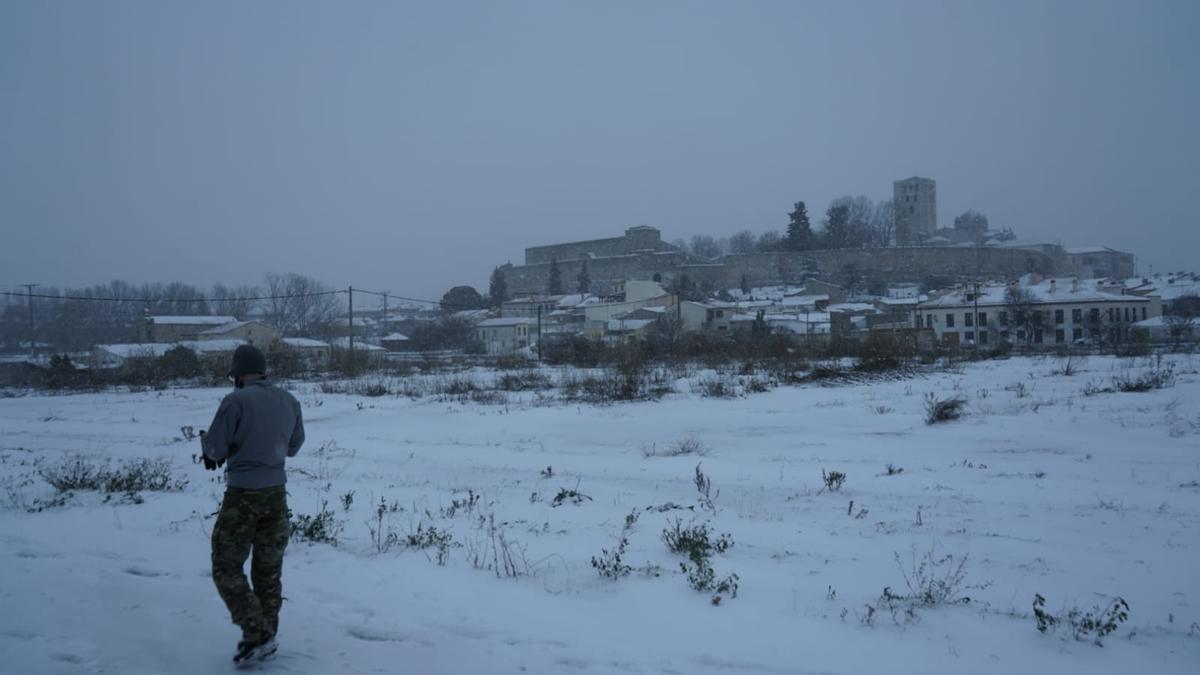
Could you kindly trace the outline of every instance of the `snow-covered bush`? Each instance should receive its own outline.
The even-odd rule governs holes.
[[[642,448],[643,457],[672,457],[692,455],[703,456],[708,455],[708,449],[704,442],[694,436],[689,436],[680,439],[660,449],[654,444]]]
[[[420,549],[428,549],[432,548],[436,550],[436,560],[438,565],[445,565],[448,558],[449,549],[455,545],[452,534],[446,531],[438,530],[436,526],[430,525],[427,529],[422,524],[418,524],[417,531],[407,534],[405,542],[409,548]]]
[[[709,560],[714,553],[723,553],[733,546],[733,541],[729,534],[721,534],[712,541],[708,523],[696,524],[685,526],[681,519],[676,518],[662,533],[662,540],[673,553],[684,555],[688,558],[688,562],[680,562],[680,568],[692,588],[701,592],[714,592],[711,600],[714,605],[720,604],[725,595],[734,599],[737,595],[739,577],[735,572],[719,579]]]
[[[972,585],[966,584],[968,555],[957,559],[953,554],[937,557],[931,548],[918,560],[914,547],[910,564],[907,568],[898,553],[894,554],[895,561],[901,573],[908,591],[905,595],[894,593],[889,586],[884,589],[882,599],[891,604],[912,605],[928,608],[951,604],[968,604],[972,599],[965,594],[967,590],[984,588],[991,584]]]
[[[168,491],[182,491],[188,483],[187,479],[176,476],[171,462],[165,459],[137,458],[115,468],[106,463],[94,463],[80,456],[72,456],[55,465],[41,467],[38,474],[60,493],[70,491],[95,491],[105,493],[135,493],[143,491],[161,492]]]
[[[1117,597],[1106,607],[1102,609],[1096,605],[1088,612],[1075,607],[1056,616],[1045,611],[1045,598],[1039,594],[1034,594],[1033,611],[1038,631],[1044,633],[1061,625],[1068,627],[1073,638],[1077,640],[1089,640],[1098,646],[1103,646],[1102,639],[1117,630],[1121,624],[1127,620],[1129,615],[1129,606],[1123,598]]]
[[[623,560],[632,530],[638,519],[638,512],[634,510],[626,516],[624,526],[616,547],[612,550],[602,549],[600,556],[593,556],[590,563],[602,577],[616,580],[628,575],[633,569],[630,565],[626,564]]]
[[[337,538],[343,528],[342,522],[336,518],[335,512],[328,508],[328,502],[322,502],[321,510],[316,515],[294,514],[289,510],[290,534],[291,540],[299,542],[326,543],[336,547],[338,542]]]
[[[827,473],[823,468],[822,471],[822,478],[824,485],[821,491],[829,490],[829,491],[839,491],[848,476],[845,473],[837,471],[831,471]]]
[[[946,399],[939,398],[936,394],[929,392],[925,398],[926,416],[925,420],[928,425],[956,420],[962,416],[966,400],[960,397],[953,397]]]

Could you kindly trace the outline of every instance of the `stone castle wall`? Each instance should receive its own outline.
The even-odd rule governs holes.
[[[918,282],[931,275],[945,276],[954,280],[1009,279],[1031,272],[1047,275],[1062,272],[1067,263],[1039,251],[985,247],[896,247],[887,248],[758,253],[729,255],[713,263],[698,264],[689,256],[674,251],[658,253],[642,252],[587,260],[593,292],[608,292],[624,279],[658,280],[668,286],[684,274],[701,285],[713,289],[738,287],[744,275],[749,284],[798,283],[812,276],[838,284],[851,275],[863,280],[887,282]],[[549,262],[502,267],[511,294],[546,293],[549,281]],[[574,293],[582,260],[558,259],[564,290]]]
[[[661,232],[656,228],[645,226],[629,227],[622,237],[609,238],[525,248],[525,265],[534,265],[554,261],[581,260],[587,258],[601,258],[626,255],[641,251],[675,251],[674,247],[661,241]]]

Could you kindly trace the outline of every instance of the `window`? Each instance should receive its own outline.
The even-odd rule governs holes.
[[[1062,329],[1056,329],[1055,334],[1055,341],[1057,344],[1061,344],[1065,342],[1065,331]]]
[[[978,324],[981,328],[987,326],[987,316],[986,312],[980,312],[978,315]]]
[[[951,313],[946,313],[946,327],[950,328],[954,328],[954,315]]]
[[[972,313],[964,313],[964,326],[970,327],[974,325]]]
[[[998,316],[999,322],[1001,326],[1008,326],[1008,313],[1005,311],[1000,311]]]
[[[1107,315],[1110,322],[1114,320],[1114,308],[1110,307],[1107,310]]]
[[[1125,306],[1124,311],[1124,319],[1126,322],[1130,321],[1130,308]]]
[[[966,341],[973,341],[975,338],[975,333],[972,331],[967,331],[964,336]]]
[[[1099,323],[1100,319],[1100,308],[1091,308],[1090,313],[1090,319],[1092,323]]]
[[[1072,337],[1073,341],[1077,341],[1082,339],[1083,335],[1083,330],[1080,328],[1074,328]]]
[[[1054,311],[1055,324],[1062,324],[1064,321],[1064,310],[1059,309]]]
[[[926,327],[928,328],[932,328],[933,326],[933,315],[927,315],[926,318]]]
[[[983,331],[979,332],[979,343],[982,345],[988,345],[988,333]]]
[[[1146,320],[1147,318],[1147,310],[1145,306],[1142,307],[1142,312],[1141,317],[1142,315],[1142,320]]]
[[[1082,309],[1072,309],[1072,322],[1077,324],[1082,322],[1083,318],[1083,313]]]
[[[1039,344],[1043,344],[1043,330],[1037,328],[1034,332],[1034,343]]]

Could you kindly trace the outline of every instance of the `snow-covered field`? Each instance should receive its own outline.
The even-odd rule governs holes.
[[[872,384],[785,387],[734,399],[702,399],[681,382],[677,394],[656,402],[609,405],[484,405],[323,394],[310,384],[295,385],[306,415],[309,442],[288,468],[291,510],[312,516],[326,504],[343,526],[336,545],[292,542],[285,561],[280,655],[262,670],[303,673],[1196,673],[1200,660],[1200,362],[1172,356],[1178,383],[1155,392],[1082,395],[1086,385],[1153,368],[1153,361],[1090,357],[1073,376],[1052,373],[1063,365],[1056,359],[1012,359]],[[180,440],[180,426],[206,426],[224,391],[208,389],[0,398],[0,671],[15,673],[207,673],[227,671],[237,634],[209,578],[209,534],[223,486],[191,459],[199,444]],[[121,464],[135,458],[168,458],[190,482],[182,492],[142,492],[139,499],[83,493],[37,512],[55,495],[37,471],[74,455]],[[735,546],[711,559],[719,577],[736,572],[740,590],[718,606],[690,587],[660,533],[677,517],[730,534]],[[1100,646],[1071,638],[1068,629],[1039,634],[1030,607],[1037,592],[1052,613],[1107,606],[1116,595],[1129,602],[1130,618]],[[959,601],[926,608],[880,598],[884,590],[909,595],[904,574],[931,552],[940,579],[966,559]],[[434,548],[417,550],[400,543],[381,553],[369,534],[381,499],[389,506],[381,521],[401,538],[431,526],[454,536],[443,566]],[[589,560],[615,547],[630,511],[638,512],[623,561],[636,569],[617,581],[598,576]],[[925,393],[968,398],[967,417],[947,424],[925,425]],[[715,514],[701,509],[693,479],[697,463],[711,480]],[[496,575],[493,552],[502,534],[520,576]],[[704,455],[659,456],[686,438],[700,441]],[[822,470],[847,474],[840,491],[823,490]],[[564,488],[591,498],[552,505]]]

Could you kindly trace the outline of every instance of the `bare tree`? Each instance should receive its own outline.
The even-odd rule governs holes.
[[[872,237],[871,222],[876,208],[872,200],[865,196],[847,196],[836,199],[830,204],[830,210],[839,207],[846,207],[846,232],[843,247],[856,248],[871,244]]]
[[[760,252],[770,252],[783,250],[783,237],[779,232],[769,231],[760,235],[756,244],[756,249]]]
[[[721,253],[721,249],[714,237],[707,235],[696,235],[691,238],[690,247],[691,253],[696,256],[711,260],[720,257]]]
[[[1041,313],[1033,310],[1035,303],[1035,298],[1032,292],[1019,286],[1008,286],[1005,295],[1006,308],[1010,315],[1011,326],[1024,333],[1025,346],[1029,346],[1033,342],[1034,331],[1041,328]]]
[[[1181,344],[1192,339],[1198,323],[1194,317],[1175,314],[1164,316],[1164,322],[1168,333],[1172,341],[1172,348],[1177,351]]]
[[[296,273],[280,274],[270,273],[265,277],[267,294],[272,297],[265,301],[268,322],[285,335],[312,335],[326,332],[340,309],[340,303],[330,287],[312,278]]]
[[[217,283],[213,287],[211,295],[213,299],[212,308],[215,314],[231,316],[243,320],[256,306],[256,301],[249,299],[261,295],[259,287],[244,285],[233,287],[228,287],[221,283]]]
[[[729,252],[735,254],[753,253],[756,249],[756,242],[754,234],[748,230],[742,230],[729,237]]]
[[[894,201],[889,199],[877,203],[870,218],[871,246],[882,247],[892,246],[895,232],[895,222]]]

